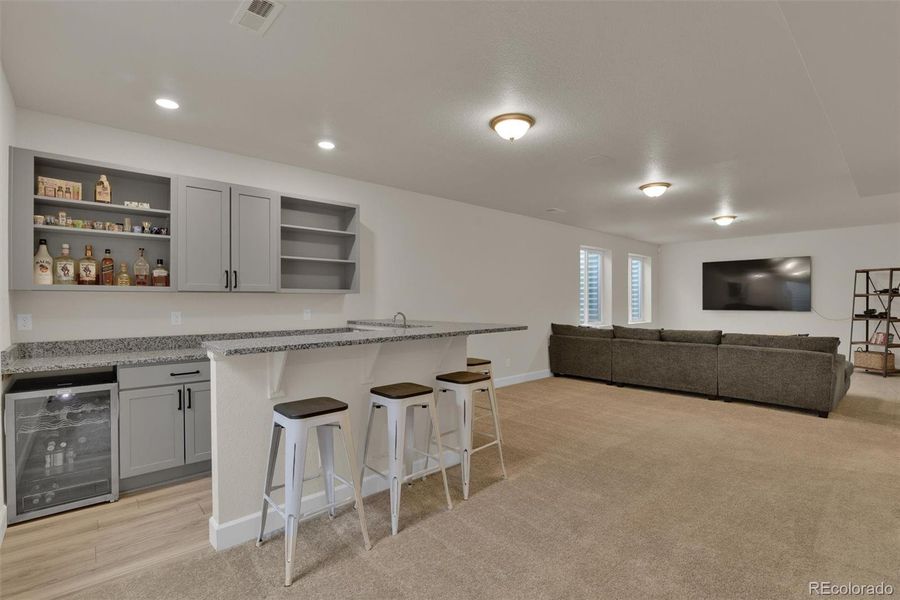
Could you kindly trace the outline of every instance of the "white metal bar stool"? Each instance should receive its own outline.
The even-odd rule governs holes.
[[[389,482],[391,505],[391,519],[392,535],[397,535],[399,522],[399,509],[402,484],[416,477],[423,477],[427,472],[427,458],[436,458],[442,475],[448,510],[453,508],[443,460],[441,440],[437,439],[437,456],[430,455],[431,440],[424,452],[415,448],[414,430],[415,416],[413,409],[417,407],[427,408],[429,413],[429,431],[439,429],[433,388],[413,383],[405,382],[371,388],[369,417],[364,446],[361,480],[367,468]],[[368,451],[375,411],[386,407],[388,428],[388,474],[380,472],[368,464]],[[426,457],[426,468],[413,474],[413,461],[419,453]]]
[[[492,366],[492,361],[484,358],[471,357],[467,357],[467,371],[475,373],[480,373],[489,375],[490,379],[488,383],[489,391],[489,399],[490,405],[489,409],[495,413],[499,422],[499,408],[496,396]],[[502,443],[502,431],[499,435]],[[477,417],[473,420],[477,420],[481,417]]]
[[[496,408],[496,399],[491,385],[489,385],[490,375],[465,371],[457,371],[436,376],[436,389],[441,393],[453,392],[457,406],[459,425],[458,430],[460,447],[451,449],[459,453],[462,470],[462,486],[464,499],[468,499],[472,454],[495,445],[498,450],[503,478],[507,476],[503,459],[499,420]],[[475,448],[473,442],[474,402],[473,396],[475,392],[488,392],[494,427],[494,439],[488,443]],[[442,436],[453,432],[443,432],[439,430],[436,439],[440,440]]]
[[[337,480],[353,489],[356,507],[366,550],[371,548],[367,530],[355,452],[351,432],[348,405],[330,397],[317,397],[274,405],[273,424],[263,497],[260,528],[256,546],[262,544],[268,510],[270,508],[283,517],[285,522],[285,575],[284,586],[291,586],[293,563],[299,520],[328,511],[332,518],[335,512],[334,481]],[[327,504],[324,508],[305,514],[300,513],[303,482],[324,477]],[[340,429],[351,472],[352,483],[337,475],[334,469],[334,444],[333,433],[335,428]],[[321,465],[321,473],[310,477],[304,477],[307,445],[311,429],[315,431],[318,443]],[[285,431],[284,486],[273,486],[272,482],[280,438],[280,428]],[[285,489],[285,508],[281,510],[271,496],[273,490]]]

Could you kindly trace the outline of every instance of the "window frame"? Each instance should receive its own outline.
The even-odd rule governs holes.
[[[578,324],[582,326],[595,327],[609,326],[609,296],[607,292],[609,283],[609,267],[607,263],[609,259],[609,251],[603,248],[586,245],[579,245],[579,271]],[[585,269],[582,268],[582,255],[585,252],[597,254],[599,258],[598,273],[598,288],[599,320],[591,321],[587,319],[588,307],[587,297],[588,297],[586,265],[588,261],[585,261]],[[583,309],[580,301],[583,293],[585,300]],[[581,286],[583,278],[585,285]]]
[[[628,253],[627,258],[627,263],[628,283],[626,292],[627,296],[627,305],[628,325],[652,323],[652,258],[648,256],[635,253]],[[634,282],[634,277],[632,264],[634,260],[639,260],[641,264],[640,280],[639,284],[640,304],[641,315],[635,320],[632,310]]]

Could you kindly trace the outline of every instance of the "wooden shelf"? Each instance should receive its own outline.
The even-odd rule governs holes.
[[[137,238],[150,239],[167,242],[171,239],[171,235],[152,234],[125,232],[108,231],[104,230],[68,227],[64,227],[52,225],[34,225],[34,231],[44,231],[58,233],[64,232],[69,234],[78,235],[93,235],[132,238]]]
[[[352,260],[311,257],[289,256],[281,256],[282,260],[314,262],[342,264],[356,264],[356,261]]]
[[[55,284],[53,285],[32,285],[30,290],[35,291],[55,291],[90,292],[136,292],[141,293],[158,292],[174,292],[175,288],[171,286],[167,287],[157,286],[114,286],[92,285],[65,285]]]
[[[171,215],[171,211],[159,209],[131,207],[117,204],[109,204],[84,200],[75,200],[35,195],[34,198],[35,204],[50,206],[56,206],[66,208],[108,212],[112,212],[153,216],[163,216],[167,217]]]
[[[281,224],[282,230],[287,231],[305,232],[328,235],[343,236],[356,236],[357,234],[351,231],[330,229],[295,225],[285,224]]]

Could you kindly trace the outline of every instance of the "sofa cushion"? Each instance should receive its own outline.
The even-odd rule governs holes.
[[[838,337],[805,337],[786,335],[768,335],[733,333],[727,333],[722,336],[721,344],[726,345],[748,346],[810,351],[836,354],[840,341]]]
[[[695,343],[719,345],[722,335],[722,330],[670,330],[662,329],[660,336],[662,341],[688,343]]]
[[[563,324],[551,323],[551,330],[553,334],[557,335],[581,337],[609,338],[613,338],[613,331],[610,329],[596,328],[598,327],[579,326]]]
[[[660,341],[660,329],[638,328],[613,325],[614,337],[621,339],[628,339],[652,341]]]

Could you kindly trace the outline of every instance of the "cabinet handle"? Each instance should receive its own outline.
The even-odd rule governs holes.
[[[238,275],[236,270],[234,270],[233,273],[234,284],[233,289],[237,289],[238,287]]]
[[[191,375],[196,375],[200,374],[200,370],[193,370],[195,371],[185,372],[172,372],[170,373],[170,377],[184,376]]]
[[[226,290],[230,289],[230,274],[228,270],[225,270],[225,275],[226,279],[225,288]]]
[[[191,388],[187,388],[187,409],[191,409],[192,407],[192,392]]]
[[[177,410],[180,411],[182,410],[182,390],[178,389],[178,403]]]

